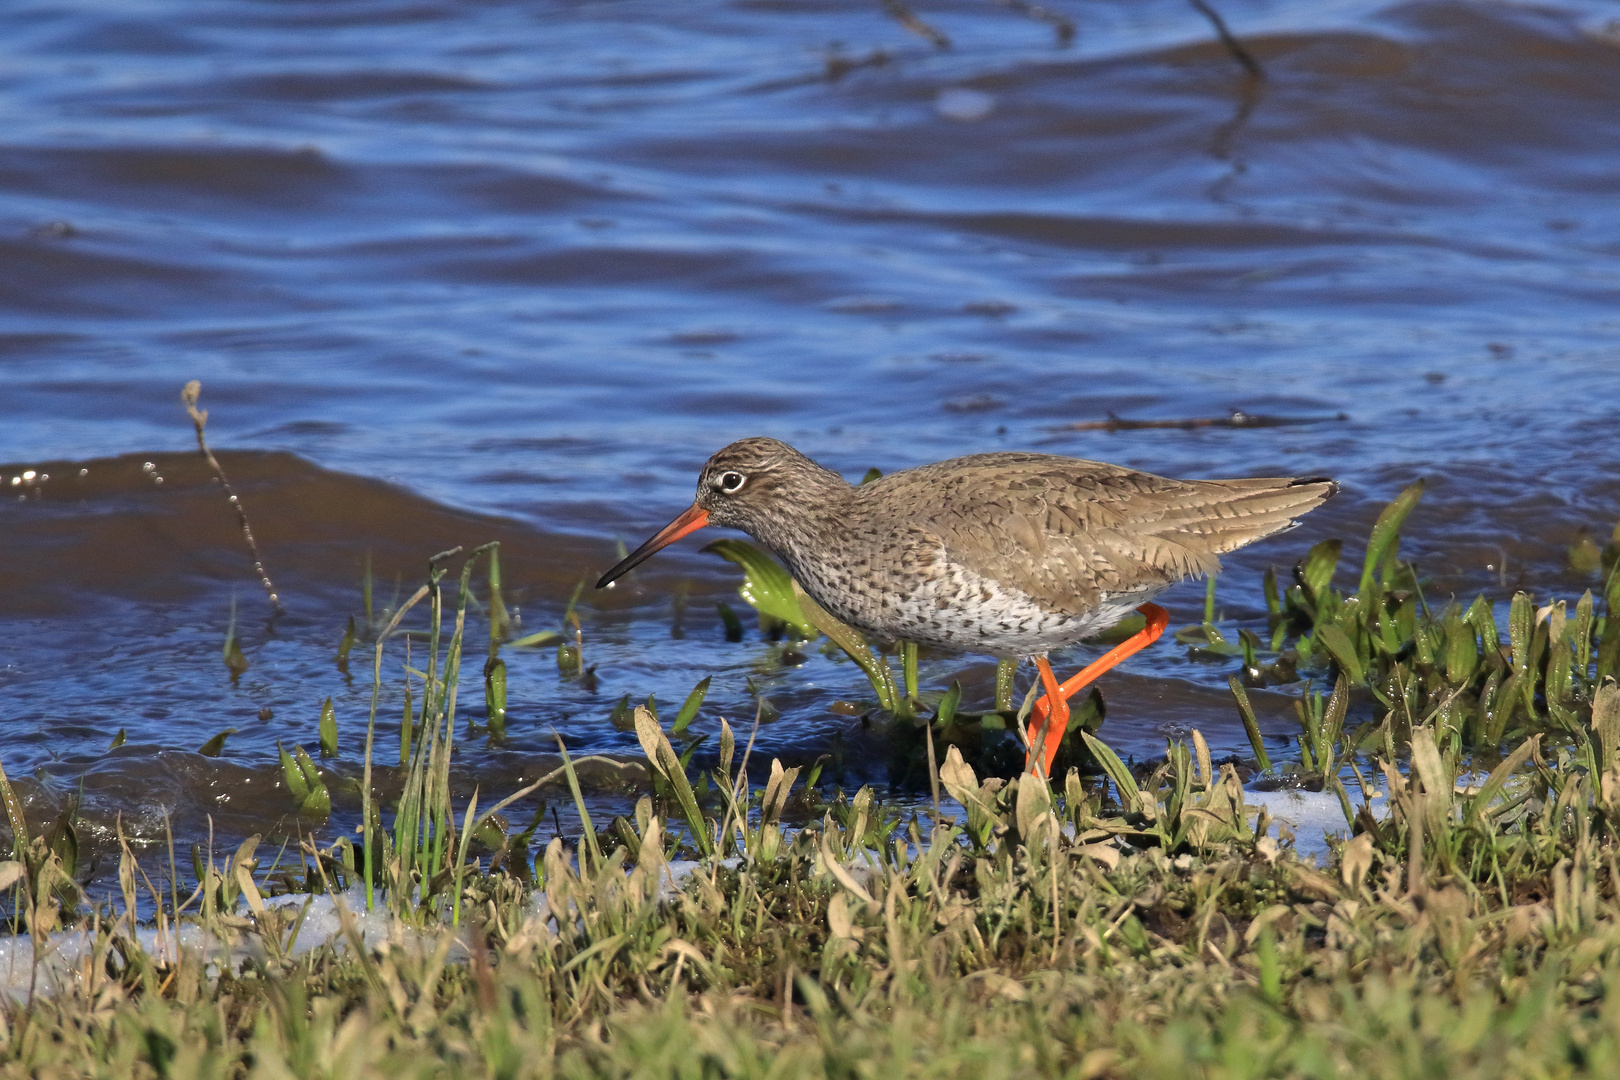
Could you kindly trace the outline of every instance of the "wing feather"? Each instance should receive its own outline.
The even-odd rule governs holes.
[[[880,479],[861,491],[879,497],[885,488],[928,494],[897,510],[939,538],[946,556],[973,572],[1022,591],[1051,608],[1083,614],[1114,594],[1153,594],[1180,580],[1218,571],[1220,555],[1294,525],[1296,518],[1332,496],[1338,488],[1331,480],[1280,478],[1192,481],[1175,480],[1107,464],[1045,455],[993,454],[944,462]],[[907,476],[930,483],[901,484]]]

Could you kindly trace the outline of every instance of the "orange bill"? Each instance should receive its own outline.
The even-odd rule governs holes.
[[[595,585],[597,589],[603,588],[622,576],[663,548],[708,524],[709,511],[694,505],[604,574]]]

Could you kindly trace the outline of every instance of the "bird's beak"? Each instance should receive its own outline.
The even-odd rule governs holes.
[[[604,574],[595,585],[599,589],[604,588],[663,548],[708,524],[709,512],[695,504]]]

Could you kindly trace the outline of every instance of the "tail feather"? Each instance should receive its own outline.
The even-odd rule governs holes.
[[[1337,482],[1327,478],[1268,478],[1206,481],[1189,490],[1187,497],[1176,501],[1164,516],[1161,533],[1172,531],[1201,537],[1215,553],[1225,553],[1298,525],[1298,517],[1322,504],[1338,492]]]

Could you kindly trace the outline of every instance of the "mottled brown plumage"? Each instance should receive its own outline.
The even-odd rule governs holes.
[[[1015,656],[1035,655],[1092,636],[1178,580],[1219,570],[1219,555],[1293,525],[1293,519],[1332,495],[1332,481],[1286,479],[1178,481],[1093,461],[1028,453],[991,453],[955,459],[895,473],[857,487],[776,440],[753,437],[731,444],[711,457],[700,478],[696,504],[709,512],[708,524],[741,528],[778,555],[809,594],[836,617],[877,638]],[[726,492],[720,480],[729,473],[745,478],[736,491]]]
[[[1018,452],[975,455],[905,470],[857,487],[777,440],[751,437],[722,448],[703,466],[693,507],[602,578],[603,586],[668,543],[705,524],[742,529],[778,555],[808,594],[833,615],[873,637],[997,655],[1043,658],[1047,652],[1093,636],[1180,580],[1219,570],[1219,556],[1288,527],[1338,490],[1328,479],[1174,480],[1099,462]]]

